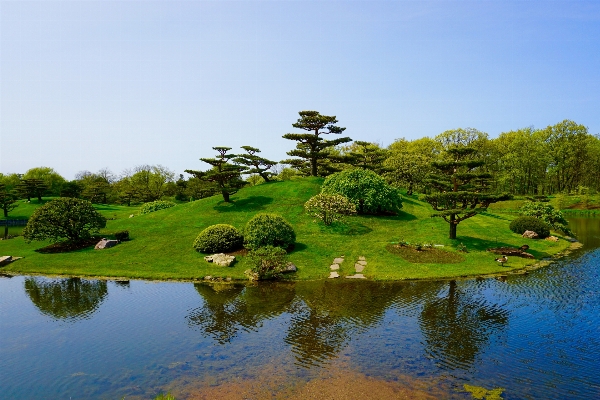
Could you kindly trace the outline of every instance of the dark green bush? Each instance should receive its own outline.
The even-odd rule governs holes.
[[[217,224],[208,227],[201,232],[194,241],[193,246],[196,250],[205,253],[209,253],[228,252],[236,250],[242,247],[243,241],[243,237],[238,229],[230,225],[224,224]]]
[[[244,231],[244,246],[249,249],[254,250],[261,247],[270,246],[279,247],[286,249],[293,247],[296,239],[295,233],[291,225],[281,216],[273,214],[256,214],[247,224]]]
[[[287,264],[286,260],[287,252],[283,249],[279,247],[265,246],[249,252],[248,256],[252,267],[251,269],[245,272],[249,279],[254,280],[260,280],[275,279],[280,277]]]
[[[143,204],[141,208],[140,209],[140,215],[151,213],[157,211],[175,206],[176,204],[170,201],[164,201],[158,200],[160,201],[156,201]]]
[[[512,221],[509,227],[511,231],[519,234],[523,234],[527,230],[536,232],[540,238],[544,238],[550,236],[550,226],[543,221],[537,218],[528,216],[519,217]]]
[[[129,231],[125,230],[121,231],[119,231],[114,234],[116,240],[122,241],[126,241],[129,240]]]

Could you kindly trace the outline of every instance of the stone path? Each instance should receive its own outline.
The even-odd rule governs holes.
[[[366,257],[360,256],[354,266],[355,268],[355,275],[346,276],[346,278],[353,279],[365,279],[365,277],[362,273],[367,265]],[[330,273],[329,278],[332,279],[340,277],[338,271],[340,268],[340,264],[344,263],[344,256],[341,256],[334,259],[330,267],[331,272]]]

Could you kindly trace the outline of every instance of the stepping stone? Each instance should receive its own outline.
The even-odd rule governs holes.
[[[360,256],[359,259],[359,261],[364,261],[367,259],[363,256]]]
[[[366,279],[363,274],[361,274],[357,273],[357,274],[350,276],[346,276],[346,278],[353,279]]]
[[[330,279],[335,278],[341,277],[340,276],[336,271],[332,271],[331,273],[330,271],[330,275],[329,277]]]
[[[341,264],[344,260],[343,256],[342,258],[335,258],[333,261],[334,264]]]
[[[356,265],[355,263],[355,269],[357,273],[359,273],[363,272],[363,271],[365,267],[366,266],[357,263]]]
[[[365,266],[367,265],[367,262],[363,260],[358,260],[356,264],[359,264]]]
[[[339,264],[332,264],[330,267],[331,270],[339,270],[340,267]]]

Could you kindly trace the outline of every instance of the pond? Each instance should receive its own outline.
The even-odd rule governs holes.
[[[24,228],[24,226],[14,226],[2,225],[4,226],[0,226],[0,240],[4,240],[12,238],[17,236],[21,236]]]
[[[526,275],[511,275],[503,279],[384,283],[333,281],[241,285],[89,280],[21,276],[0,278],[0,388],[3,398],[34,399],[57,398],[84,399],[146,399],[168,390],[179,399],[224,398],[385,398],[447,398],[470,399],[479,386],[506,399],[583,399],[600,398],[600,219],[574,219],[570,222],[585,248],[556,263]]]

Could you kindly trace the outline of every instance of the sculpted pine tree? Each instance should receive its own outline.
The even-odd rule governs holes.
[[[29,179],[22,179],[16,187],[17,192],[23,197],[27,198],[30,202],[32,197],[37,197],[39,202],[43,201],[42,200],[42,196],[47,192],[48,188],[44,181],[40,179],[31,178]]]
[[[202,171],[186,170],[184,171],[204,181],[213,183],[218,187],[221,192],[225,202],[230,202],[230,196],[236,193],[246,182],[241,179],[241,174],[248,168],[244,166],[233,164],[230,161],[239,156],[232,154],[226,154],[232,148],[226,147],[212,147],[219,153],[216,158],[201,158],[200,160],[213,166],[213,168],[207,171]]]
[[[345,137],[332,140],[326,140],[320,135],[329,134],[341,134],[346,128],[340,127],[335,125],[338,121],[335,116],[325,116],[316,111],[299,111],[300,117],[296,123],[292,124],[293,127],[311,132],[312,133],[288,133],[282,136],[287,139],[297,141],[296,149],[287,152],[288,155],[299,158],[284,160],[282,163],[290,164],[295,168],[307,173],[308,175],[315,176],[319,176],[319,160],[331,159],[332,155],[327,150],[334,146],[352,141],[349,137]]]
[[[2,209],[4,217],[7,218],[9,212],[13,210],[18,206],[17,199],[16,195],[12,192],[6,189],[6,185],[4,183],[0,183],[0,209]]]
[[[435,212],[431,217],[440,217],[450,224],[449,239],[456,239],[457,224],[486,210],[489,205],[496,202],[508,200],[512,197],[508,194],[493,194],[488,192],[488,181],[492,175],[481,170],[484,162],[472,157],[478,152],[474,148],[465,146],[455,146],[446,149],[447,161],[433,162],[432,167],[438,172],[429,175],[427,182],[437,192],[426,196],[425,200],[432,205]]]
[[[260,149],[249,146],[241,146],[242,149],[246,150],[246,154],[241,154],[232,160],[249,168],[243,174],[257,174],[265,180],[265,182],[269,182],[273,173],[269,171],[269,170],[278,163],[256,155],[260,153]]]

